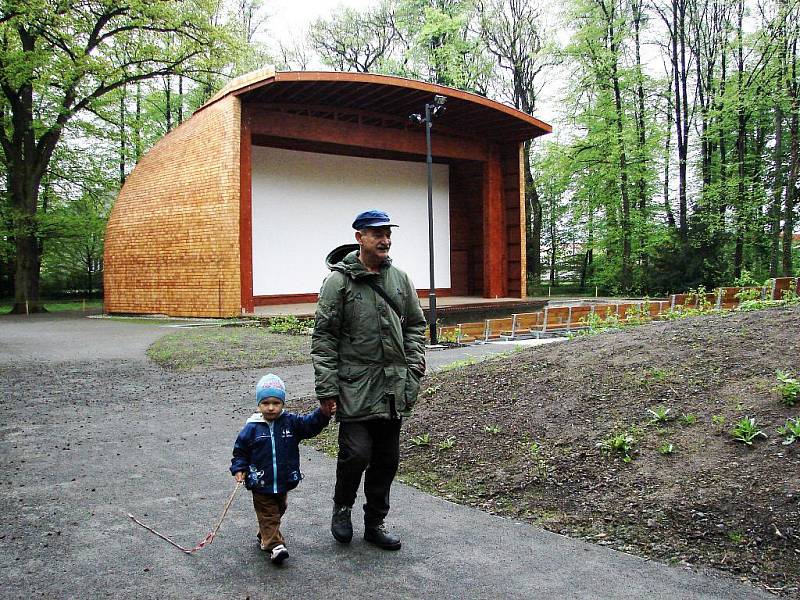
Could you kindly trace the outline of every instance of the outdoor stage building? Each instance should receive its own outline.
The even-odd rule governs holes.
[[[393,233],[392,257],[412,278],[424,298],[428,292],[429,275],[426,148],[424,127],[409,120],[438,94],[447,96],[446,110],[434,120],[432,130],[435,280],[437,296],[525,297],[526,286],[523,155],[523,142],[552,131],[549,125],[515,109],[474,94],[413,80],[372,74],[329,72],[277,72],[266,68],[235,79],[147,153],[128,177],[110,214],[105,240],[104,279],[106,312],[201,317],[227,317],[253,313],[256,306],[313,302],[327,272],[325,257],[334,247],[355,241],[351,223],[357,213],[374,208],[385,210],[399,226]]]

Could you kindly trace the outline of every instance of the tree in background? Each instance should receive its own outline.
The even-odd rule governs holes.
[[[173,73],[210,48],[218,48],[225,38],[210,24],[214,6],[209,0],[188,0],[178,3],[138,0],[122,5],[93,0],[77,4],[64,4],[54,0],[16,1],[3,1],[0,16],[1,43],[0,48],[0,146],[3,152],[11,226],[10,236],[14,239],[16,268],[14,312],[41,311],[39,292],[42,251],[41,220],[46,198],[41,197],[42,186],[55,152],[70,121],[80,112],[93,106],[109,93],[126,85]]]
[[[338,71],[371,72],[380,72],[391,58],[400,39],[400,35],[396,21],[396,8],[392,3],[385,1],[375,8],[366,9],[363,13],[346,7],[328,19],[318,19],[311,26],[309,33],[309,43],[317,52],[325,64]]]
[[[535,111],[537,98],[543,82],[542,72],[556,63],[554,50],[549,48],[541,11],[535,5],[523,0],[490,0],[477,3],[479,34],[489,54],[495,58],[496,69],[494,87],[498,88],[501,95],[520,111],[533,115]],[[541,279],[541,257],[543,210],[531,168],[531,140],[524,142],[524,157],[523,164],[526,192],[526,240],[527,262],[530,271],[528,281],[537,286]]]

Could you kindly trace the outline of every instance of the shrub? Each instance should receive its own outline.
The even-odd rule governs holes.
[[[775,375],[780,383],[774,388],[779,394],[783,404],[790,407],[795,406],[800,399],[800,380],[792,376],[788,373],[778,370]]]
[[[604,439],[597,443],[597,447],[606,453],[620,455],[625,463],[632,461],[634,449],[636,441],[632,434],[626,432],[621,433],[612,433]]]
[[[758,437],[767,437],[765,433],[759,429],[755,419],[751,417],[744,417],[735,424],[730,433],[733,438],[737,441],[741,441],[747,445],[752,445],[753,441]]]
[[[662,424],[668,422],[672,418],[670,415],[671,409],[660,406],[653,409],[647,409],[647,412],[652,415],[652,417],[648,424]]]
[[[791,444],[796,440],[800,440],[800,417],[793,419],[787,419],[785,425],[777,429],[778,434],[784,437],[782,444],[787,445]]]
[[[310,319],[299,319],[294,315],[280,315],[269,318],[268,330],[273,333],[284,333],[294,335],[306,335],[310,333],[313,328],[313,321]]]
[[[669,455],[674,453],[674,444],[667,442],[658,447],[658,452],[663,455]]]
[[[429,433],[423,433],[423,434],[412,437],[410,441],[413,445],[418,446],[428,446],[431,440]]]

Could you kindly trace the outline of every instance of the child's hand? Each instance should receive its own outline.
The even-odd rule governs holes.
[[[246,475],[244,471],[240,471],[235,474],[235,480],[239,483],[241,483],[245,481]]]

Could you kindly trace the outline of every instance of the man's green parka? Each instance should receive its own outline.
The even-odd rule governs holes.
[[[424,373],[424,334],[426,323],[414,286],[405,272],[393,266],[387,257],[378,273],[371,272],[358,260],[358,251],[352,251],[336,264],[328,264],[332,271],[322,284],[316,313],[311,352],[315,373],[315,391],[319,399],[338,398],[337,419],[341,421],[356,421],[409,415],[418,395],[420,378]],[[365,282],[372,277],[394,301],[402,312],[402,319],[388,303]]]

